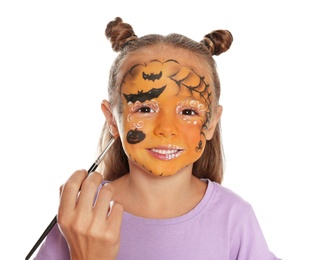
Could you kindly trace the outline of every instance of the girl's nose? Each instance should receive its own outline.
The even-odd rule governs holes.
[[[168,113],[169,112],[163,112],[159,113],[155,127],[154,132],[156,135],[161,136],[168,138],[177,136],[178,134],[177,122],[177,118],[176,118]]]

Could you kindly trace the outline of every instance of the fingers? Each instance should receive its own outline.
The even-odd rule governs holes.
[[[102,177],[100,173],[94,172],[89,175],[86,170],[79,170],[74,172],[66,182],[62,188],[60,203],[59,210],[61,212],[69,212],[75,210],[75,209],[80,212],[86,212],[91,209],[93,204],[96,192],[98,187],[102,181]],[[81,188],[81,196],[78,195]]]
[[[83,212],[87,212],[91,210],[94,202],[98,187],[101,184],[102,180],[102,176],[100,173],[96,172],[92,172],[83,182],[81,187],[81,191],[77,204],[77,208],[80,213],[83,211]]]
[[[111,203],[114,195],[114,188],[112,184],[105,185],[99,189],[98,188],[102,182],[102,178],[101,174],[94,172],[87,177],[87,171],[80,170],[73,173],[62,188],[60,204],[58,214],[58,221],[59,227],[67,242],[70,252],[71,257],[75,258],[88,259],[88,254],[91,259],[114,259],[118,252],[120,244],[120,235],[123,211],[123,207],[117,203]]]
[[[110,226],[110,231],[115,230],[117,233],[120,228],[122,219],[123,207],[117,203],[111,203],[114,192],[112,184],[105,185],[100,189],[97,195],[98,187],[102,182],[102,175],[96,172],[94,172],[87,176],[87,171],[83,170],[78,170],[72,174],[65,184],[60,189],[61,196],[58,217],[60,223],[64,222],[66,226],[79,221],[83,223],[89,220],[88,225],[91,221],[91,229],[98,231],[102,227],[106,227]],[[81,187],[81,191],[79,191]]]
[[[108,185],[104,185],[100,190],[96,201],[95,207],[94,214],[97,218],[103,220],[101,221],[105,221],[106,218],[109,211],[109,209],[114,191],[114,189],[112,185],[110,184],[106,184]]]
[[[112,185],[113,184],[107,184],[102,187],[99,192],[94,209],[94,214],[96,218],[101,220],[103,223],[106,219],[108,215],[112,220],[113,216],[123,215],[122,214],[123,209],[121,205],[113,201],[112,198],[114,193],[114,189]]]
[[[116,238],[116,241],[120,236],[120,229],[122,220],[123,210],[123,206],[118,203],[113,201],[112,198],[114,193],[114,189],[112,184],[107,184],[102,187],[99,192],[96,203],[94,209],[94,218],[95,220],[92,227],[93,230],[105,227],[106,229],[105,235],[111,237]]]
[[[72,174],[63,186],[61,194],[60,202],[59,211],[63,211],[63,212],[75,209],[77,201],[79,190],[84,179],[86,178],[87,174],[85,170],[78,170]]]

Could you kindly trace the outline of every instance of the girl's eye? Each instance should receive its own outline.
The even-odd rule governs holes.
[[[192,116],[193,115],[197,115],[198,114],[195,110],[189,109],[185,109],[181,111],[180,114],[185,115]]]
[[[135,112],[146,113],[155,113],[155,111],[149,107],[141,107]]]

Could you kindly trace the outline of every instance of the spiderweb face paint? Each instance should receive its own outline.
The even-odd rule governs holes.
[[[168,176],[176,173],[195,162],[202,154],[205,142],[205,132],[211,116],[211,94],[212,88],[205,80],[205,74],[201,76],[191,69],[185,66],[181,66],[177,60],[169,59],[162,62],[155,60],[141,64],[133,64],[124,76],[120,89],[122,94],[121,102],[120,128],[121,138],[123,142],[124,149],[130,160],[143,169],[153,174],[161,176]]]

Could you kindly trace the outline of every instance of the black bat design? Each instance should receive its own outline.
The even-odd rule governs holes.
[[[152,74],[147,74],[143,72],[142,75],[143,79],[148,80],[150,80],[154,82],[155,80],[159,80],[160,79],[162,75],[162,71],[161,70],[159,74],[150,73]]]
[[[163,92],[166,87],[166,85],[160,88],[153,88],[147,92],[140,91],[139,90],[137,94],[123,94],[128,104],[128,102],[130,102],[134,103],[137,101],[144,102],[147,100],[151,100],[151,99],[159,97],[159,95]]]

